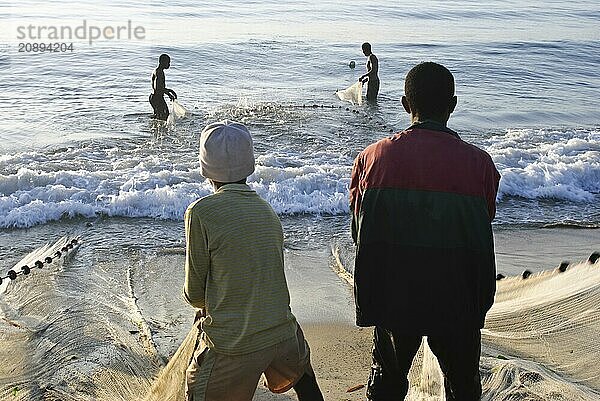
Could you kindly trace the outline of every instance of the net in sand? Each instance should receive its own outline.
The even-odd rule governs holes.
[[[485,327],[482,331],[482,358],[480,367],[483,387],[483,401],[514,401],[518,400],[535,401],[596,401],[600,399],[600,263],[583,262],[569,268],[566,272],[548,271],[532,275],[527,279],[512,277],[499,281],[495,304],[488,314]],[[424,340],[409,374],[410,388],[407,400],[444,401],[443,381],[438,363]],[[151,393],[145,401],[178,400],[173,389],[183,392],[183,377],[180,373],[185,370],[192,352],[197,331],[192,330],[169,364],[154,383]]]
[[[496,301],[489,313],[482,334],[482,357],[480,366],[484,401],[577,401],[600,400],[600,263],[581,262],[561,273],[557,270],[534,274],[527,279],[512,277],[499,281]],[[121,334],[120,323],[109,326],[111,330],[105,333],[94,332],[78,325],[83,316],[77,305],[60,315],[65,321],[47,321],[53,310],[68,304],[58,302],[54,305],[37,292],[30,291],[33,295],[17,305],[18,298],[14,297],[11,305],[7,303],[15,294],[3,294],[0,338],[3,344],[20,344],[8,352],[0,349],[0,399],[23,400],[53,400],[174,401],[183,399],[184,377],[197,337],[197,329],[192,328],[165,368],[159,368],[161,362],[152,345],[130,340],[127,332]],[[443,382],[437,362],[424,341],[409,375],[410,385],[408,400],[443,400]],[[29,287],[41,286],[44,293],[55,292],[54,298],[69,296],[52,285],[52,272],[44,270],[37,273],[46,275],[44,280],[31,281]],[[96,349],[101,345],[103,355],[80,354],[78,363],[74,365],[69,342],[84,347],[93,344]],[[74,377],[83,371],[89,371],[88,378]],[[107,294],[116,302],[130,302],[126,300],[119,301],[118,295]],[[53,358],[54,364],[44,362],[48,356]],[[159,372],[156,378],[148,372]],[[348,259],[343,265],[352,265]],[[83,297],[79,302],[89,302]]]
[[[592,263],[586,261],[569,267],[565,272],[554,270],[541,272],[524,279],[519,276],[498,281],[495,302],[488,314],[482,334],[482,355],[480,367],[483,389],[482,401],[571,401],[576,400],[595,401],[600,400],[600,262]],[[410,388],[408,400],[444,400],[443,381],[440,369],[436,359],[424,339],[409,374]],[[348,279],[348,267],[353,265],[352,256],[342,255],[337,248],[334,252],[340,277]]]

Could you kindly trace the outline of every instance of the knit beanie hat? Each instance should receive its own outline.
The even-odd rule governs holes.
[[[247,177],[253,173],[255,168],[255,161],[253,151],[253,144],[251,136],[248,130],[243,124],[226,120],[220,122],[212,123],[205,127],[200,136],[200,150],[199,154],[201,175],[208,179],[223,183],[230,183],[239,181]]]

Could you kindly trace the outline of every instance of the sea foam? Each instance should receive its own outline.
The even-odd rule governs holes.
[[[195,200],[212,193],[211,184],[201,176],[196,155],[186,149],[155,150],[140,141],[136,143],[109,143],[101,146],[93,142],[58,150],[42,150],[4,155],[0,159],[0,227],[28,227],[64,218],[105,216],[148,217],[160,219],[181,220],[188,205]],[[477,144],[489,152],[502,176],[498,198],[551,199],[560,202],[591,205],[598,202],[600,195],[600,132],[596,130],[554,130],[513,129]],[[348,190],[353,158],[330,150],[302,153],[285,147],[257,155],[257,169],[248,179],[249,186],[270,203],[279,215],[307,214],[322,215],[348,214]]]
[[[37,156],[25,153],[11,157],[11,165],[32,165],[0,176],[0,227],[27,227],[67,217],[121,216],[181,220],[188,205],[195,200],[212,193],[212,186],[200,174],[197,160],[190,161],[189,168],[166,161],[155,155],[139,155],[124,160],[114,160],[97,164],[89,170],[80,168],[73,159],[80,152],[64,152],[61,157],[65,158],[66,170],[47,169],[47,164],[53,165],[51,156],[36,163]],[[336,214],[348,212],[347,195],[351,159],[346,159],[340,164],[339,156],[321,154],[311,160],[303,160],[299,157],[268,154],[257,158],[258,165],[255,172],[248,179],[248,184],[270,203],[278,214]],[[106,151],[105,156],[110,159],[114,151]]]
[[[531,199],[545,198],[576,202],[594,202],[600,193],[600,132],[587,130],[554,131],[525,129],[510,130],[502,135],[496,135],[487,141],[486,147],[502,176],[499,191],[499,197],[516,196]]]

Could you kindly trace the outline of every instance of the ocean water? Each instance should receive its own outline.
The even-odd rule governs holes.
[[[127,225],[149,221],[175,247],[183,242],[182,217],[188,204],[212,190],[199,174],[197,151],[199,133],[206,124],[224,118],[247,123],[255,139],[257,170],[249,179],[250,186],[271,203],[285,223],[288,248],[326,248],[334,241],[348,242],[348,186],[353,158],[368,144],[410,125],[400,103],[405,73],[417,62],[431,60],[444,64],[454,73],[459,104],[449,123],[466,140],[490,152],[501,174],[496,230],[566,224],[594,228],[600,225],[600,4],[594,1],[474,2],[368,2],[355,0],[342,3],[330,1],[254,2],[213,2],[173,1],[163,5],[147,1],[80,1],[75,8],[67,1],[47,2],[26,1],[0,5],[1,35],[0,133],[0,255],[9,258],[16,245],[11,240],[17,232],[42,241],[41,227],[62,221],[65,230],[85,229],[85,225],[112,219],[129,219]],[[75,40],[73,53],[18,53],[18,43],[42,41],[17,39],[18,26],[80,26],[85,19],[87,25],[112,26],[131,24],[145,27],[143,40]],[[171,128],[150,121],[150,76],[160,53],[169,53],[173,61],[165,79],[191,114]],[[368,39],[380,61],[381,90],[377,105],[352,106],[339,101],[333,93],[352,84],[365,70],[360,44]],[[356,69],[349,69],[351,59],[357,62]],[[127,238],[126,230],[113,236]]]

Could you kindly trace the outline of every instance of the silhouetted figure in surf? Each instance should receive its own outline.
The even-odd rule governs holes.
[[[167,121],[169,113],[167,105],[164,99],[165,93],[172,100],[177,98],[176,92],[171,89],[166,88],[164,70],[170,68],[170,57],[166,54],[161,54],[159,58],[159,66],[153,71],[152,78],[152,92],[149,97],[149,101],[153,108],[154,112],[153,118]]]
[[[377,99],[380,83],[378,75],[378,59],[372,52],[370,43],[366,42],[362,44],[362,49],[363,53],[367,58],[367,63],[366,65],[367,73],[361,76],[359,79],[362,83],[367,83],[367,92],[366,99],[369,101],[374,101]]]

